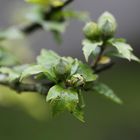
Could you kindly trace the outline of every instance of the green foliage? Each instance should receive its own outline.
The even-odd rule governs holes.
[[[56,65],[59,61],[61,57],[57,54],[54,52],[50,50],[46,51],[48,50],[43,49],[41,52],[41,53],[37,58],[37,63],[49,69],[49,67],[50,69],[52,65]]]
[[[47,96],[47,101],[48,101],[52,104],[53,108],[53,115],[55,115],[60,112],[63,111],[68,110],[69,112],[73,112],[76,108],[77,105],[79,101],[78,96],[78,94],[75,89],[70,89],[72,88],[66,89],[66,88],[59,85],[56,85],[50,89]]]
[[[98,47],[100,46],[104,43],[101,41],[93,42],[87,39],[86,39],[82,41],[84,42],[82,43],[83,45],[83,52],[87,63],[88,61],[88,60],[91,54],[97,54],[98,53],[100,48]]]
[[[44,72],[45,72],[45,69],[42,69],[44,68],[40,65],[34,65],[32,66],[27,67],[21,74],[20,79],[21,82],[24,78],[34,75]]]
[[[96,80],[97,79],[97,75],[93,74],[93,70],[87,65],[82,63],[83,62],[79,62],[79,66],[77,70],[77,73],[81,75],[82,75],[86,82],[91,82]]]
[[[128,44],[126,42],[119,39],[111,39],[110,38],[109,43],[117,49],[118,54],[115,55],[122,58],[125,58],[129,60],[129,61],[132,60],[139,62],[140,62],[140,61],[133,53],[133,48]]]
[[[24,27],[20,28],[12,28],[0,32],[0,84],[7,86],[13,89],[17,92],[37,92],[46,97],[46,102],[51,105],[51,111],[53,116],[65,111],[69,112],[79,120],[84,122],[84,110],[85,104],[83,96],[86,92],[97,92],[102,95],[106,97],[119,104],[123,104],[121,100],[109,87],[102,83],[98,82],[99,73],[113,65],[112,64],[112,57],[119,57],[140,62],[139,58],[134,55],[132,47],[123,39],[119,39],[115,38],[115,33],[117,28],[117,24],[116,20],[113,15],[108,12],[103,13],[96,22],[90,21],[88,15],[84,13],[71,10],[63,10],[69,1],[53,0],[26,0],[26,2],[35,4],[35,6],[31,8],[31,12],[27,16],[30,24]],[[68,24],[68,19],[76,19],[84,21],[89,21],[85,26],[83,30],[85,37],[82,42],[83,47],[82,49],[85,57],[86,63],[83,62],[75,58],[69,57],[63,57],[59,55],[52,50],[42,49],[40,54],[36,60],[33,64],[19,65],[17,67],[17,60],[15,56],[6,49],[2,42],[11,39],[21,38],[28,34],[37,29],[43,29],[47,31],[51,31],[56,38],[56,39],[60,41],[60,34],[64,32]]]
[[[97,91],[98,93],[105,96],[106,97],[119,104],[123,104],[122,103],[121,99],[117,97],[114,93],[112,89],[111,89],[106,85],[102,83],[95,83],[94,87],[93,85],[93,90]]]
[[[139,62],[140,62],[139,58],[138,58],[133,54],[133,50],[131,46],[130,45],[126,43],[126,40],[122,38],[120,39],[114,37],[117,26],[116,20],[113,15],[108,12],[104,12],[99,18],[97,24],[94,22],[90,22],[85,25],[84,30],[85,38],[82,43],[83,47],[83,53],[85,57],[85,60],[88,62],[89,57],[92,55],[95,60],[95,64],[96,62],[96,58],[100,64],[100,60],[102,61],[102,56],[99,57],[101,58],[98,60],[98,55],[100,55],[100,53],[102,53],[101,55],[104,55],[103,57],[105,58],[107,56],[116,56],[122,58],[128,59],[129,61],[132,60]],[[110,51],[110,48],[111,46],[113,51]],[[104,50],[107,50],[105,53]],[[108,60],[110,59],[109,57]],[[108,62],[110,62],[109,60]]]
[[[1,67],[0,69],[0,73],[5,75],[6,76],[2,78],[4,79],[2,80],[10,82],[14,81],[19,80],[20,77],[23,70],[29,67],[27,66],[29,65],[19,65],[21,66],[16,66],[12,68],[6,67]]]

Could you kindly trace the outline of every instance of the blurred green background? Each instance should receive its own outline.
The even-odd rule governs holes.
[[[125,61],[116,65],[111,69],[101,74],[100,81],[104,82],[114,89],[115,93],[122,98],[125,103],[121,106],[113,103],[109,100],[95,93],[92,93],[85,95],[86,101],[85,118],[86,122],[82,123],[77,120],[68,113],[63,114],[56,118],[52,120],[48,120],[48,108],[46,103],[44,99],[37,94],[27,93],[20,95],[10,91],[6,88],[0,86],[0,140],[70,140],[117,140],[140,140],[140,65],[136,63],[129,63]],[[129,0],[120,1],[108,0],[103,1],[95,0],[96,1],[90,0],[85,1],[77,0],[74,5],[74,7],[77,7],[81,10],[89,10],[92,14],[93,18],[98,17],[100,13],[106,10],[112,11],[118,19],[118,21],[120,24],[120,28],[118,34],[128,38],[129,42],[135,48],[137,56],[140,56],[139,49],[139,33],[140,18],[135,16],[140,10],[135,7],[140,5],[140,1],[136,0],[133,1]],[[75,22],[72,22],[72,24],[64,37],[64,42],[61,48],[56,46],[50,38],[51,38],[47,33],[47,35],[41,32],[37,33],[30,37],[31,43],[36,54],[40,53],[39,52],[40,48],[45,47],[55,50],[61,54],[70,55],[74,57],[78,57],[82,59],[82,55],[80,46],[80,42],[82,38],[81,28],[83,27],[83,24]],[[20,9],[23,5],[23,1],[14,0],[9,2],[9,0],[0,0],[0,5],[1,9],[0,18],[1,22],[0,23],[1,27],[4,28],[14,22],[8,20],[11,15],[10,9],[14,9],[13,12],[17,9]],[[135,28],[131,28],[132,24]],[[131,7],[134,10],[130,10]],[[9,12],[6,12],[7,8]]]

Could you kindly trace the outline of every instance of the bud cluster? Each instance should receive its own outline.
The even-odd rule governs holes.
[[[100,38],[109,38],[113,37],[116,31],[117,25],[116,20],[113,15],[108,12],[106,12],[102,14],[99,18],[97,23],[93,22],[91,22],[87,23],[83,30],[84,32],[85,37],[91,40],[98,40]]]

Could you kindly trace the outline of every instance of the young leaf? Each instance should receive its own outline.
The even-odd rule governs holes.
[[[11,68],[5,67],[1,67],[0,69],[0,73],[5,75],[5,80],[11,82],[19,79],[22,72],[24,70],[29,66],[27,65],[19,65],[21,66],[16,66]]]
[[[129,59],[127,60],[131,60],[131,51],[133,50],[130,45],[125,43],[119,42],[114,42],[113,44],[117,49],[118,51],[123,57]]]
[[[43,16],[44,12],[45,14],[45,9],[43,7],[39,6],[33,6],[35,7],[31,7],[28,12],[28,13],[25,14],[25,19],[26,17],[27,21],[31,22],[35,22],[40,24],[41,23],[44,21]]]
[[[85,122],[84,118],[84,114],[83,110],[79,107],[77,106],[75,109],[75,111],[74,109],[72,113],[74,117],[75,117],[82,122]]]
[[[82,44],[83,44],[83,52],[86,60],[88,63],[89,56],[95,51],[96,51],[97,48],[102,45],[103,42],[102,41],[98,42],[92,42],[89,40],[85,39]]]
[[[0,69],[0,73],[6,75],[5,81],[6,79],[6,81],[10,81],[10,82],[15,80],[18,79],[19,79],[20,75],[20,73],[10,68],[6,67],[1,67]]]
[[[73,60],[71,68],[71,74],[69,75],[74,75],[76,72],[79,66],[79,62],[76,58],[75,60]]]
[[[52,104],[53,115],[55,115],[63,111],[67,110],[71,112],[75,109],[79,101],[77,92],[73,89],[66,89],[60,86],[60,85],[56,85],[54,86],[50,89],[48,93],[47,98],[46,100]]]
[[[59,22],[49,21],[45,21],[41,23],[44,29],[48,31],[56,31],[60,33],[64,33],[66,28],[68,24],[69,23],[63,22]]]
[[[93,89],[99,93],[100,94],[105,96],[115,102],[119,104],[122,104],[122,102],[120,98],[116,96],[112,89],[111,89],[106,85],[102,83],[96,83],[93,87]]]
[[[24,35],[18,28],[12,27],[6,30],[0,31],[0,38],[7,39],[12,39],[10,40],[17,39],[23,39],[24,37]]]
[[[140,60],[131,52],[133,52],[133,48],[128,44],[122,41],[120,41],[117,39],[112,39],[110,40],[109,41],[109,42],[112,46],[116,47],[117,50],[119,54],[117,56],[128,59],[129,61],[132,60],[140,62]]]
[[[40,56],[37,57],[37,63],[40,65],[44,66],[44,67],[49,69],[50,68],[53,66],[54,66],[59,63],[61,57],[57,54],[54,52],[50,50],[45,50],[44,48],[41,52]]]
[[[46,71],[45,70],[41,65],[32,65],[34,66],[30,66],[23,71],[20,78],[20,81],[27,77],[35,75]]]
[[[131,54],[131,60],[135,61],[140,63],[140,59],[137,57],[132,53]]]
[[[81,75],[81,77],[82,75],[85,80],[85,82],[89,82],[94,81],[97,79],[97,75],[93,74],[93,70],[87,65],[82,63],[83,62],[79,62],[79,66],[77,70],[77,73]]]

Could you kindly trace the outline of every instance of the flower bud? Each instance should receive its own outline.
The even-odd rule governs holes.
[[[85,80],[84,80],[83,76],[80,75],[80,74],[76,74],[72,76],[70,80],[71,85],[76,86],[77,87],[85,84]]]
[[[98,26],[95,22],[90,22],[86,24],[83,30],[84,32],[85,37],[91,39],[97,38],[100,34],[100,32]]]
[[[98,26],[101,32],[104,37],[112,37],[116,31],[117,25],[116,20],[113,15],[108,12],[103,13],[99,18],[98,21]]]
[[[59,75],[64,75],[69,73],[70,71],[70,67],[69,63],[65,60],[64,59],[60,59],[60,61],[55,67],[55,73]]]

